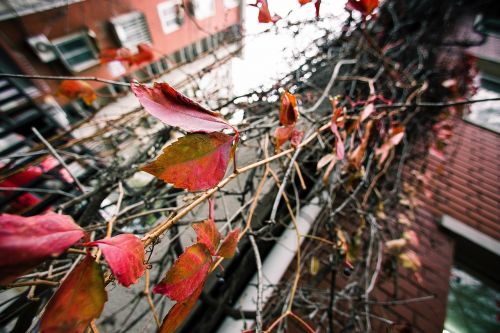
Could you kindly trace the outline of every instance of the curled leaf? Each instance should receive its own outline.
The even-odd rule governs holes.
[[[408,250],[408,251],[401,253],[398,257],[398,259],[401,265],[405,268],[415,271],[419,270],[421,267],[421,263],[420,259],[416,253],[414,251]]]
[[[389,153],[392,148],[399,144],[404,136],[405,128],[402,126],[395,126],[390,129],[388,138],[382,145],[381,147],[375,150],[375,155],[379,158],[378,163],[379,168],[387,158]]]
[[[15,215],[5,214],[0,214],[0,284],[7,284],[11,282],[20,275],[35,267],[45,259],[59,255],[84,236],[84,231],[76,224],[70,216],[51,213],[29,217],[24,217]]]
[[[281,102],[279,116],[280,123],[285,126],[293,125],[297,122],[299,115],[296,99],[294,95],[286,91],[281,95]]]
[[[217,253],[217,255],[226,258],[230,258],[234,256],[236,249],[240,230],[241,229],[237,228],[232,231],[228,233],[228,234],[222,243],[220,248]]]
[[[90,105],[94,102],[96,98],[96,94],[92,87],[86,82],[79,80],[63,80],[60,84],[58,88],[57,94],[64,96],[69,99],[73,99],[82,98],[86,105]]]
[[[189,314],[196,303],[203,289],[203,283],[194,291],[192,295],[187,298],[184,302],[179,302],[174,305],[170,310],[167,315],[164,319],[159,332],[162,333],[173,333],[182,323]]]
[[[358,170],[362,167],[361,166],[363,159],[364,159],[367,147],[371,132],[372,124],[373,126],[373,121],[369,120],[365,128],[365,132],[358,147],[352,151],[349,155],[349,162],[351,166]]]
[[[224,176],[230,157],[234,137],[221,133],[215,132],[213,133],[194,133],[186,135],[164,149],[162,154],[153,162],[143,167],[142,170],[148,172],[156,177],[174,185],[175,187],[187,189],[193,191],[205,190],[213,187],[219,183]]]
[[[336,139],[336,149],[337,159],[341,161],[344,157],[345,153],[345,149],[343,141],[339,131],[338,126],[339,118],[342,118],[341,115],[343,109],[339,107],[337,107],[337,104],[336,99],[332,99],[334,100],[331,100],[333,108],[333,110],[331,122],[331,129]]]
[[[184,302],[203,284],[207,277],[212,262],[212,258],[206,246],[202,244],[194,244],[186,249],[184,253],[180,255],[161,282],[153,288],[153,293],[163,294],[178,302]]]
[[[271,16],[268,5],[267,0],[256,0],[256,4],[250,4],[250,6],[253,6],[259,8],[258,21],[261,23],[275,23],[282,18],[278,15],[274,14],[276,15]]]
[[[396,239],[390,240],[385,243],[385,248],[386,246],[387,251],[392,252],[397,251],[403,248],[407,244],[407,240],[403,238],[399,238],[401,239]]]
[[[146,111],[167,125],[178,127],[189,132],[202,132],[206,133],[220,131],[227,129],[233,128],[218,114],[209,110],[185,96],[166,83],[155,83],[151,89],[137,82],[132,82],[131,88]]]
[[[377,8],[379,4],[379,0],[348,0],[346,5],[346,9],[350,11],[351,11],[355,10],[360,12],[363,17],[367,17],[369,15]]]
[[[197,243],[204,244],[213,256],[214,255],[218,246],[220,242],[220,234],[215,224],[213,219],[210,218],[201,223],[195,224],[192,226],[196,233],[197,237]]]
[[[70,332],[81,333],[86,332],[89,325],[92,320],[99,317],[107,300],[107,295],[105,290],[104,281],[100,267],[91,256],[87,256],[82,262],[78,264],[65,280],[49,302],[41,320],[40,333],[63,333]]]
[[[325,155],[318,161],[317,166],[317,170],[319,170],[326,166],[328,164],[334,159],[335,159],[335,155],[331,153]]]
[[[138,279],[143,275],[145,270],[144,259],[144,246],[140,239],[131,234],[122,234],[108,239],[104,239],[84,244],[84,246],[98,246],[102,251],[105,258],[109,265],[111,270],[117,279],[119,283],[127,287],[137,282]]]

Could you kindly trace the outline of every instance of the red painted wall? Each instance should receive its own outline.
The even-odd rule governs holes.
[[[240,21],[240,12],[238,7],[228,9],[224,7],[223,0],[215,0],[216,10],[215,15],[206,19],[196,21],[201,28],[200,30],[186,14],[184,22],[180,29],[168,34],[164,34],[157,11],[157,4],[170,0],[127,0],[115,1],[88,0],[65,7],[58,8],[0,22],[0,38],[9,49],[18,55],[16,61],[21,63],[23,72],[29,72],[29,69],[22,65],[23,57],[31,64],[37,74],[54,75],[66,75],[70,74],[58,60],[45,64],[40,61],[26,42],[27,38],[34,35],[43,34],[50,40],[79,31],[87,27],[95,32],[99,49],[114,48],[119,46],[114,39],[109,23],[109,18],[134,11],[140,11],[145,14],[153,42],[154,49],[158,51],[157,58],[161,56],[160,52],[165,55],[170,54],[186,46],[237,23]],[[112,78],[105,65],[99,65],[77,74],[84,76],[96,76],[106,78]],[[57,88],[57,82],[47,82],[53,91]],[[98,87],[102,84],[92,82],[93,87]],[[137,69],[136,67],[126,72],[128,73]]]

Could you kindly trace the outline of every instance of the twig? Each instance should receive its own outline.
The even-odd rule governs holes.
[[[76,196],[70,193],[59,190],[47,189],[30,188],[20,187],[0,187],[0,191],[12,191],[29,192],[40,193],[57,194],[73,198],[77,197]]]
[[[157,314],[155,306],[149,291],[150,277],[150,273],[149,269],[146,269],[145,274],[145,284],[144,291],[143,291],[149,305],[154,318],[158,329],[160,329],[161,325],[161,323]]]
[[[77,177],[73,174],[69,167],[57,152],[52,146],[38,131],[35,127],[31,128],[33,132],[47,148],[51,153],[68,172],[69,174],[74,180],[76,184],[83,194],[86,192],[85,188],[80,182]]]
[[[28,75],[18,74],[0,73],[0,78],[3,77],[14,78],[31,79],[54,80],[76,80],[89,81],[93,81],[117,85],[130,87],[130,83],[123,82],[104,79],[96,77],[80,76],[61,76],[39,75]]]
[[[257,302],[256,313],[256,333],[262,332],[263,323],[262,322],[262,309],[263,287],[263,282],[262,263],[259,250],[253,235],[249,235],[249,240],[252,246],[254,253],[256,262],[257,270],[257,297],[256,304]]]

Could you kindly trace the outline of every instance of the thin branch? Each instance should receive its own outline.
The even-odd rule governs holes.
[[[40,75],[28,75],[18,74],[0,73],[0,78],[4,77],[11,78],[31,79],[54,80],[72,80],[93,81],[117,85],[131,87],[130,83],[123,82],[105,79],[96,77],[82,76],[62,76]]]
[[[34,134],[38,137],[51,153],[67,171],[69,174],[74,180],[76,184],[83,194],[86,192],[85,188],[80,182],[77,177],[73,174],[69,167],[57,152],[52,146],[38,131],[35,127],[31,127]]]

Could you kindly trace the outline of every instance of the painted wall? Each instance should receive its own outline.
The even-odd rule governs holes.
[[[50,40],[70,34],[87,28],[95,33],[97,45],[100,49],[120,47],[113,34],[109,19],[115,16],[134,11],[144,12],[152,38],[156,58],[175,52],[175,51],[235,24],[240,23],[240,12],[239,7],[225,8],[223,0],[215,0],[215,15],[198,21],[196,25],[186,14],[183,25],[176,31],[166,34],[163,31],[157,9],[159,3],[168,2],[174,0],[150,0],[146,1],[136,0],[111,1],[93,0],[87,0],[82,2],[64,7],[58,8],[0,22],[0,46],[5,48],[21,67],[21,71],[31,74],[50,75],[67,75],[71,74],[58,59],[47,64],[41,62],[26,42],[27,38],[34,35],[43,34]],[[113,78],[106,65],[98,65],[77,74],[84,76],[96,76],[106,78]],[[53,93],[57,86],[57,82],[47,82]],[[93,86],[97,88],[102,84],[91,82]],[[127,74],[138,68],[127,69]]]

